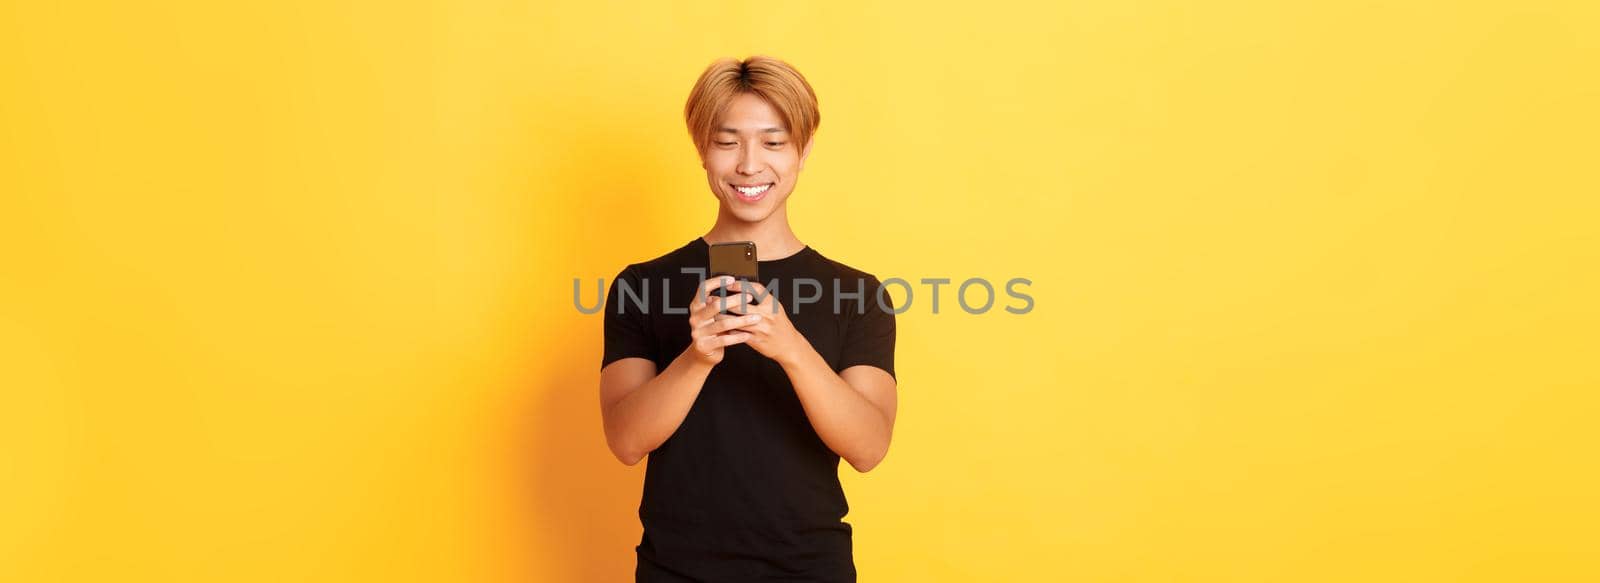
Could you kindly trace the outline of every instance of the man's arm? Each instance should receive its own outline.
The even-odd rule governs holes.
[[[658,375],[655,363],[647,359],[632,357],[613,362],[602,370],[600,388],[601,407],[607,444],[615,456],[625,465],[634,465],[673,434],[687,415],[711,370],[711,365],[695,362],[685,351]]]
[[[725,347],[747,341],[749,334],[734,329],[757,320],[756,316],[718,315],[719,305],[709,300],[708,291],[732,279],[708,280],[702,284],[688,310],[692,342],[658,375],[653,360],[636,357],[621,358],[607,365],[601,372],[600,402],[607,444],[615,456],[626,465],[633,465],[670,438],[687,415],[714,366],[722,360]]]
[[[856,365],[836,374],[815,349],[808,349],[789,362],[781,362],[815,431],[828,447],[838,454],[860,473],[870,471],[885,458],[890,444],[897,405],[896,380],[885,371],[871,365]]]
[[[782,303],[758,282],[740,282],[732,283],[728,288],[740,291],[743,298],[763,298],[760,305],[741,304],[733,308],[734,313],[753,314],[761,319],[738,329],[750,333],[746,344],[781,365],[789,378],[815,431],[828,447],[847,461],[859,472],[867,472],[879,464],[886,455],[891,438],[896,408],[896,380],[885,369],[869,365],[855,365],[836,373],[805,337],[794,328]]]

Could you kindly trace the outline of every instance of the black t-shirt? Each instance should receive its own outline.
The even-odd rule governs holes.
[[[723,360],[712,369],[688,414],[672,436],[649,454],[639,516],[645,532],[636,550],[638,581],[753,581],[782,577],[819,581],[855,581],[851,524],[842,521],[849,508],[838,477],[839,457],[818,437],[782,367],[743,343],[726,348]],[[787,257],[758,262],[758,278],[787,309],[791,322],[835,372],[857,365],[874,365],[894,376],[895,321],[892,302],[876,277],[827,258],[809,246]],[[691,344],[687,309],[709,263],[708,244],[699,236],[682,247],[649,261],[627,265],[613,281],[604,310],[604,354],[601,367],[628,356],[650,359],[662,371]]]

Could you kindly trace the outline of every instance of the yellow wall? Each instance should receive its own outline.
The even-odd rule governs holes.
[[[921,4],[726,3],[685,10],[622,3],[434,2],[89,3],[5,0],[0,18],[0,581],[605,581],[631,578],[643,466],[623,467],[605,450],[596,405],[602,322],[571,307],[571,278],[602,278],[704,233],[716,210],[679,115],[692,80],[713,57],[771,53],[800,67],[821,95],[822,130],[790,209],[799,236],[825,254],[882,276],[1032,278],[1033,313],[964,315],[946,288],[937,317],[922,303],[899,318],[900,413],[890,457],[869,475],[842,467],[863,581],[1574,581],[1600,578],[1596,560],[1598,273],[1596,14],[1590,2],[1304,3],[1073,2],[938,10]]]

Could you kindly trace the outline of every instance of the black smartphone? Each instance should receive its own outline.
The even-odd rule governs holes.
[[[758,282],[758,257],[755,243],[751,241],[741,241],[737,242],[715,243],[709,246],[709,267],[707,278],[713,278],[725,275],[751,282]],[[727,297],[727,290],[723,287],[714,294],[720,297]]]

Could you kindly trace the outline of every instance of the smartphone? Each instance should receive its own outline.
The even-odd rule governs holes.
[[[755,243],[751,241],[741,241],[737,242],[717,243],[709,245],[709,268],[707,277],[712,278],[725,275],[751,282],[758,282],[758,257]],[[712,293],[721,297],[727,297],[727,290],[723,288]],[[721,313],[727,313],[726,309]]]

